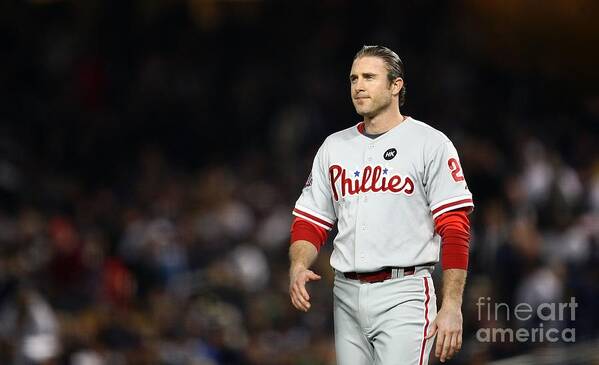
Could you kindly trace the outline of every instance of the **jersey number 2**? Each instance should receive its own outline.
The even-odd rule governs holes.
[[[461,168],[458,161],[454,158],[452,158],[448,160],[448,164],[449,168],[451,171],[452,176],[455,182],[459,182],[464,180],[464,176],[461,173]]]

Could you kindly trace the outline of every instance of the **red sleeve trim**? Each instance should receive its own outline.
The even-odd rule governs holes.
[[[324,228],[329,230],[333,228],[333,224],[322,219],[314,215],[294,207],[293,214],[296,216],[300,218],[304,218],[304,220],[310,221],[315,224],[323,227]]]
[[[468,266],[470,231],[470,224],[467,215],[467,209],[462,208],[443,213],[435,220],[435,230],[441,237],[441,257],[442,269],[444,270],[453,268],[467,270]]]
[[[457,201],[448,203],[440,206],[436,208],[432,211],[433,216],[434,215],[438,212],[445,209],[455,206],[463,204],[469,204],[473,203],[473,200],[471,199],[463,199]]]
[[[327,230],[311,222],[301,218],[297,217],[293,221],[291,227],[291,244],[299,240],[304,240],[309,242],[313,244],[318,251],[323,246],[326,241],[328,234]]]

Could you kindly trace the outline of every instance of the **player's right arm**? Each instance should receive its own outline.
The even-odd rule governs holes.
[[[318,151],[312,165],[311,173],[293,210],[294,218],[291,229],[291,245],[289,250],[290,264],[290,296],[292,305],[299,310],[308,311],[310,307],[310,297],[306,288],[306,283],[312,280],[320,280],[320,276],[309,269],[316,259],[319,250],[326,240],[328,233],[332,228],[336,219],[329,182],[328,171],[328,164],[326,160],[326,141]]]
[[[289,254],[290,258],[290,295],[293,306],[297,309],[307,312],[311,306],[310,301],[310,297],[305,287],[306,283],[312,280],[319,280],[321,277],[309,269],[314,262],[318,254],[318,251],[313,243],[305,240],[297,240],[292,243]]]

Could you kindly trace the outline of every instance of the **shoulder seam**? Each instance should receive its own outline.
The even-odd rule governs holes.
[[[327,136],[328,137],[324,140],[328,139],[347,133],[352,132],[353,129],[356,129],[357,132],[357,125],[359,124],[355,124],[347,128],[334,132]]]
[[[421,121],[413,119],[413,122],[420,127],[431,131],[440,137],[444,138],[449,139],[443,132]]]

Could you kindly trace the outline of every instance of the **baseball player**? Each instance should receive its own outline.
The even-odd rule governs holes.
[[[335,345],[338,365],[395,364],[426,364],[436,335],[435,353],[442,363],[451,358],[462,346],[462,297],[468,263],[469,221],[467,216],[473,207],[472,196],[466,184],[456,149],[444,134],[424,123],[399,113],[405,99],[404,68],[399,56],[390,49],[379,46],[365,46],[355,55],[349,76],[353,105],[364,121],[327,137],[315,156],[310,175],[293,211],[294,218],[291,229],[290,264],[290,294],[292,305],[300,311],[309,311],[311,304],[305,283],[322,278],[309,269],[335,223],[338,229],[330,262],[335,271],[334,296]],[[438,312],[431,273],[440,258],[443,271],[442,304]]]

